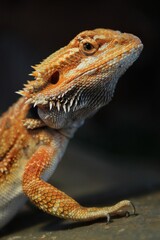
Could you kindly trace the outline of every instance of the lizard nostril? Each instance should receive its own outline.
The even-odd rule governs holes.
[[[53,84],[57,84],[59,80],[59,72],[57,71],[53,73],[49,80],[50,83]]]

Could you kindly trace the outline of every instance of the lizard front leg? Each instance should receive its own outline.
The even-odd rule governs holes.
[[[98,218],[105,217],[109,218],[109,215],[113,215],[118,214],[124,212],[124,208],[129,207],[127,206],[132,206],[131,202],[127,200],[122,201],[112,206],[108,207],[103,207],[99,208],[95,207],[84,207],[63,192],[59,190],[53,186],[47,183],[40,178],[43,172],[49,167],[51,163],[51,159],[54,159],[57,154],[53,147],[44,145],[45,146],[40,146],[36,153],[32,156],[27,165],[23,177],[23,191],[35,205],[44,211],[48,213],[62,218],[83,221],[93,220]]]

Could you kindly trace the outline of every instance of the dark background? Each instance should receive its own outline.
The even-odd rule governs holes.
[[[109,28],[132,33],[140,37],[144,45],[144,49],[140,57],[120,80],[117,86],[113,100],[109,105],[101,110],[78,131],[75,137],[75,141],[79,144],[83,144],[90,149],[93,147],[108,153],[123,156],[133,156],[145,163],[146,161],[159,163],[160,152],[159,148],[160,136],[159,91],[160,87],[159,78],[159,57],[160,53],[159,48],[160,38],[159,15],[159,8],[154,1],[120,1],[53,1],[49,0],[41,1],[15,1],[0,1],[0,97],[0,112],[5,111],[19,96],[14,92],[21,89],[23,84],[29,79],[28,75],[32,70],[30,66],[37,63],[59,48],[65,45],[77,34],[81,31],[98,27]]]

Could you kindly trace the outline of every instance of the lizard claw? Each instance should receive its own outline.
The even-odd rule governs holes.
[[[125,217],[129,217],[130,216],[130,212],[128,211],[125,212]]]
[[[133,203],[131,202],[130,201],[130,205],[132,209],[132,215],[136,215],[136,209]],[[130,216],[130,215],[129,211],[127,214],[126,212],[126,216]]]
[[[106,216],[107,218],[107,224],[109,224],[110,220],[110,214],[108,212]]]

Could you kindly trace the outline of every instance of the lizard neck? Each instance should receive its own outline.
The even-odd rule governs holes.
[[[76,120],[73,124],[72,122],[72,125],[65,128],[65,127],[61,129],[56,130],[61,134],[70,139],[73,138],[73,137],[75,133],[78,129],[78,128],[82,126],[84,122],[84,120],[79,121],[81,120],[77,121]]]

